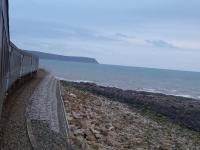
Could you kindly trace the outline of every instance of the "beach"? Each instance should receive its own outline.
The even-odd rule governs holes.
[[[71,144],[77,149],[101,149],[105,150],[116,149],[167,149],[200,149],[200,137],[198,120],[199,102],[193,99],[189,99],[185,98],[153,93],[133,91],[125,91],[115,88],[99,86],[93,83],[82,83],[62,81],[62,96],[64,101],[68,123],[69,124]],[[183,109],[188,110],[181,116]],[[192,113],[196,111],[196,116]],[[169,105],[174,107],[170,109]],[[184,119],[183,115],[187,116]],[[198,122],[195,122],[196,118]]]

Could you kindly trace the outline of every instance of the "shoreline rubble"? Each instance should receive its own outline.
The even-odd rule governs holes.
[[[66,110],[66,115],[69,123],[71,143],[74,149],[89,149],[93,150],[100,149],[105,150],[120,149],[118,150],[127,149],[171,149],[200,149],[200,133],[186,128],[179,125],[161,115],[156,115],[151,112],[144,110],[140,108],[111,98],[101,94],[96,90],[99,86],[92,84],[88,87],[88,83],[82,83],[62,82],[62,95],[64,102]],[[106,87],[100,91],[105,91],[109,92]]]
[[[193,130],[200,132],[200,101],[195,99],[168,95],[157,93],[153,93],[140,91],[128,90],[123,90],[118,88],[112,87],[106,87],[97,85],[93,83],[82,83],[70,82],[62,81],[64,85],[72,86],[81,90],[90,92],[96,95],[107,97],[113,101],[116,101],[124,103],[134,107],[139,107],[143,109],[147,109],[156,113],[166,116],[174,121],[187,127]]]

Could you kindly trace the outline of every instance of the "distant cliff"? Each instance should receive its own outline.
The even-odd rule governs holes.
[[[59,55],[46,53],[35,51],[27,51],[34,54],[38,56],[39,56],[40,59],[44,59],[55,60],[67,61],[76,62],[88,63],[92,63],[99,64],[96,59],[87,57],[83,57],[67,56]]]

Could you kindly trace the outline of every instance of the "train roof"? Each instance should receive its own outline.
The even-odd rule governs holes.
[[[13,49],[14,48],[19,51],[22,55],[26,55],[35,57],[39,58],[40,57],[36,55],[31,53],[32,52],[29,52],[26,50],[19,49],[17,46],[10,41],[10,45]]]

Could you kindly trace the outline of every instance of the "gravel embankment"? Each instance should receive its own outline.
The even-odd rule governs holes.
[[[40,71],[37,76],[33,79],[26,81],[24,85],[16,89],[14,93],[9,96],[6,100],[6,105],[5,103],[4,107],[1,120],[1,133],[0,140],[1,142],[0,149],[5,150],[31,150],[32,148],[29,138],[27,130],[26,121],[26,107],[28,103],[28,101],[33,92],[39,83],[43,78],[45,76],[45,72]]]
[[[126,103],[122,103],[118,101],[113,101],[113,99],[98,95],[93,92],[89,92],[88,93],[86,85],[84,89],[79,89],[78,82],[75,87],[74,84],[67,84],[63,82],[62,94],[64,101],[67,113],[67,118],[69,122],[70,132],[70,136],[74,149],[79,150],[89,149],[94,150],[126,150],[124,149],[131,150],[133,149],[138,150],[146,149],[144,150],[153,150],[157,149],[170,150],[178,149],[185,150],[200,150],[200,133],[186,128],[178,125],[167,118],[161,115],[156,114],[146,109],[139,108],[135,106],[129,105]],[[93,89],[90,87],[90,91]]]
[[[18,88],[15,89],[14,93],[7,98],[6,103],[3,110],[2,117],[0,124],[2,129],[0,133],[0,149],[5,150],[30,150],[34,149],[41,150],[65,150],[69,148],[67,142],[68,134],[66,128],[66,119],[64,115],[65,113],[60,93],[58,81],[52,76],[46,72],[42,70],[40,70],[35,78],[26,82]]]
[[[30,138],[32,143],[33,143],[35,149],[39,149],[58,150],[56,149],[62,150],[67,149],[68,145],[67,140],[67,132],[65,128],[62,124],[66,123],[64,118],[63,117],[61,112],[64,112],[60,102],[58,90],[58,83],[56,79],[51,75],[49,74],[42,80],[35,90],[30,100],[29,109],[27,110],[28,114],[27,120],[28,124],[27,123],[29,133],[31,138]]]

